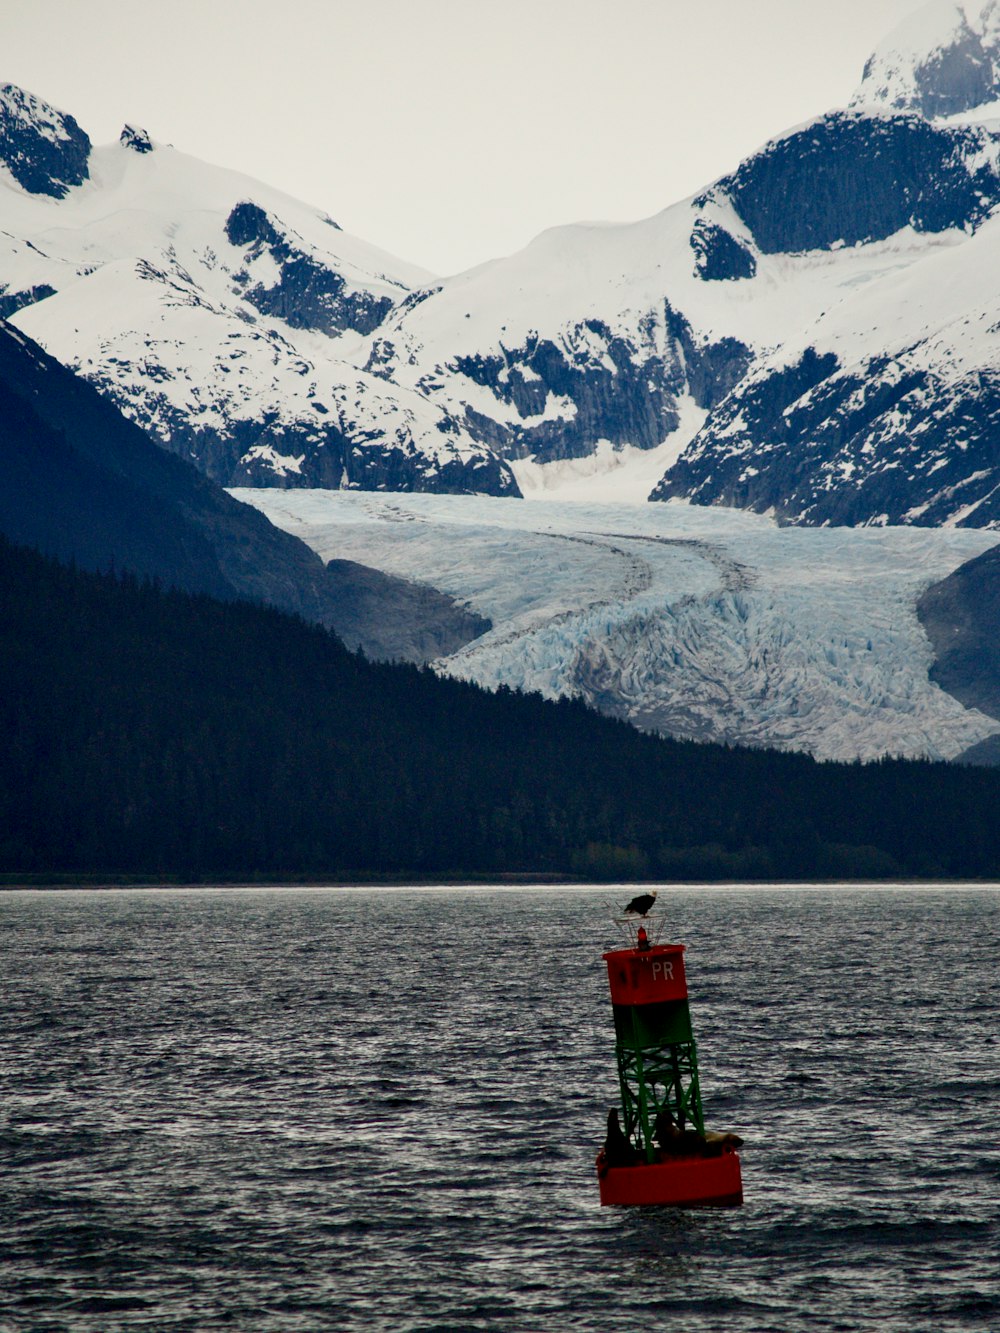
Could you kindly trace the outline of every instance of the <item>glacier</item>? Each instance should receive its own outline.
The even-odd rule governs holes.
[[[576,696],[643,729],[672,736],[806,751],[823,760],[871,760],[886,755],[950,760],[1000,729],[1000,721],[962,705],[928,678],[934,655],[915,611],[922,591],[997,542],[996,534],[978,530],[912,528],[792,528],[744,511],[681,504],[517,502],[485,497],[236,488],[231,493],[313,547],[326,560],[345,557],[431,585],[492,622],[492,630],[433,664],[436,670],[492,688],[502,686],[537,691],[547,697]]]

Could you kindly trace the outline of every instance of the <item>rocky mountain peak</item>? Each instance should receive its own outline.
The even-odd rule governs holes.
[[[62,199],[71,187],[80,184],[88,178],[91,141],[73,117],[58,110],[33,94],[12,84],[0,84],[0,161],[19,185],[28,192]]]
[[[153,151],[153,144],[147,131],[126,122],[118,139],[122,146],[140,154],[145,154]]]
[[[950,0],[932,0],[903,21],[874,51],[865,64],[862,81],[851,100],[852,106],[878,104],[917,112],[929,118],[948,116],[970,110],[1000,98],[1000,4],[991,0],[971,23],[961,6]]]

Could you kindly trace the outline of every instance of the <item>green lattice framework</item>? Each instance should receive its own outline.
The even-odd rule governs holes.
[[[617,1059],[626,1135],[642,1149],[649,1163],[655,1160],[654,1129],[658,1114],[668,1107],[680,1128],[692,1127],[700,1134],[705,1133],[695,1044],[687,999],[654,1004],[634,1005],[614,1005]]]

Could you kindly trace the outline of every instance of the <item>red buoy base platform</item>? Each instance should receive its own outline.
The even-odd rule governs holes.
[[[740,1156],[731,1150],[712,1157],[676,1157],[650,1164],[608,1168],[603,1166],[602,1155],[597,1160],[601,1205],[737,1206],[743,1202]]]

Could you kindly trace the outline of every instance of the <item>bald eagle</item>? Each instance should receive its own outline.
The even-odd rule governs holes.
[[[624,910],[625,915],[640,915],[645,917],[653,906],[658,892],[654,891],[640,895],[631,900]]]

